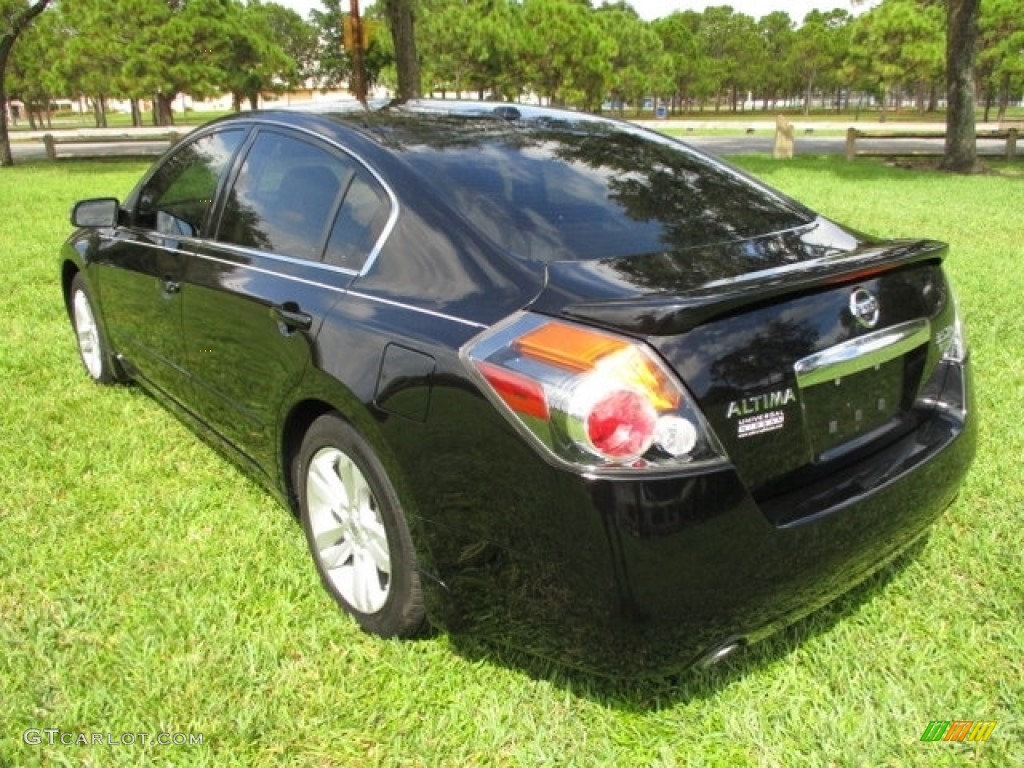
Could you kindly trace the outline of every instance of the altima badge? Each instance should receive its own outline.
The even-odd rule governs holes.
[[[880,312],[880,306],[876,297],[866,289],[858,288],[851,294],[849,301],[849,309],[851,314],[860,326],[867,329],[872,329],[878,324]]]
[[[736,416],[746,417],[772,410],[782,408],[797,400],[797,396],[791,386],[781,390],[759,394],[730,402],[727,409],[726,418],[731,419]]]
[[[765,393],[730,402],[725,417],[731,419],[737,416],[741,417],[737,422],[737,438],[742,439],[783,429],[786,424],[786,412],[782,409],[798,399],[792,387],[788,387],[783,390]]]

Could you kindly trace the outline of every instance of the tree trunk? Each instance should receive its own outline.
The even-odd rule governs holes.
[[[1006,74],[1003,78],[1000,86],[997,116],[997,120],[1002,121],[1006,119],[1006,114],[1010,98],[1010,75]]]
[[[8,102],[5,87],[5,78],[6,66],[15,38],[13,33],[0,38],[0,167],[13,166],[13,157],[11,153],[8,123]]]
[[[975,49],[978,36],[978,23],[980,0],[948,0],[947,11],[947,87],[948,101],[945,152],[941,167],[946,170],[961,173],[970,173],[978,171],[974,106],[974,69]]]
[[[93,98],[93,107],[95,126],[98,128],[107,128],[107,123],[105,105],[105,98],[102,96],[97,96]]]
[[[385,0],[384,7],[389,24],[394,45],[398,80],[398,98],[403,99],[419,98],[421,91],[420,72],[415,37],[415,18],[412,6],[414,0]]]
[[[807,77],[805,85],[803,107],[802,113],[805,115],[809,115],[811,107],[811,102],[813,94],[813,88],[815,77],[815,73],[813,73]]]
[[[8,121],[6,86],[6,70],[10,55],[17,37],[47,6],[51,0],[38,0],[20,15],[14,17],[8,31],[0,37],[0,167],[6,167],[13,166],[13,157],[11,152]]]
[[[133,127],[142,127],[142,117],[139,100],[133,97],[130,101],[132,122]]]
[[[172,107],[174,96],[172,95],[158,94],[154,100],[154,124],[160,126],[171,126],[174,124]]]

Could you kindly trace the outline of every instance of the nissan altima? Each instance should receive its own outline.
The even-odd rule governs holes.
[[[612,675],[639,675],[714,661],[813,610],[862,581],[917,540],[952,501],[973,457],[976,428],[964,331],[944,265],[947,245],[928,239],[882,240],[845,228],[742,173],[677,141],[632,125],[574,113],[511,105],[411,102],[355,111],[266,111],[231,116],[198,129],[158,160],[123,201],[110,197],[80,201],[72,211],[75,231],[60,253],[59,279],[85,371],[96,383],[135,381],[274,493],[300,519],[316,569],[328,593],[367,632],[411,637],[428,624]]]

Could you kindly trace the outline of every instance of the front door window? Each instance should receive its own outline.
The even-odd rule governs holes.
[[[183,147],[167,160],[142,189],[136,210],[136,225],[173,237],[205,237],[204,227],[222,174],[245,135],[245,130],[238,129],[210,134]]]

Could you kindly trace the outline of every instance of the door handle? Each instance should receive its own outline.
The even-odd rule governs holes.
[[[312,316],[301,311],[296,303],[292,302],[287,302],[281,305],[276,305],[271,308],[271,317],[284,327],[292,331],[299,330],[310,330],[313,320]]]

